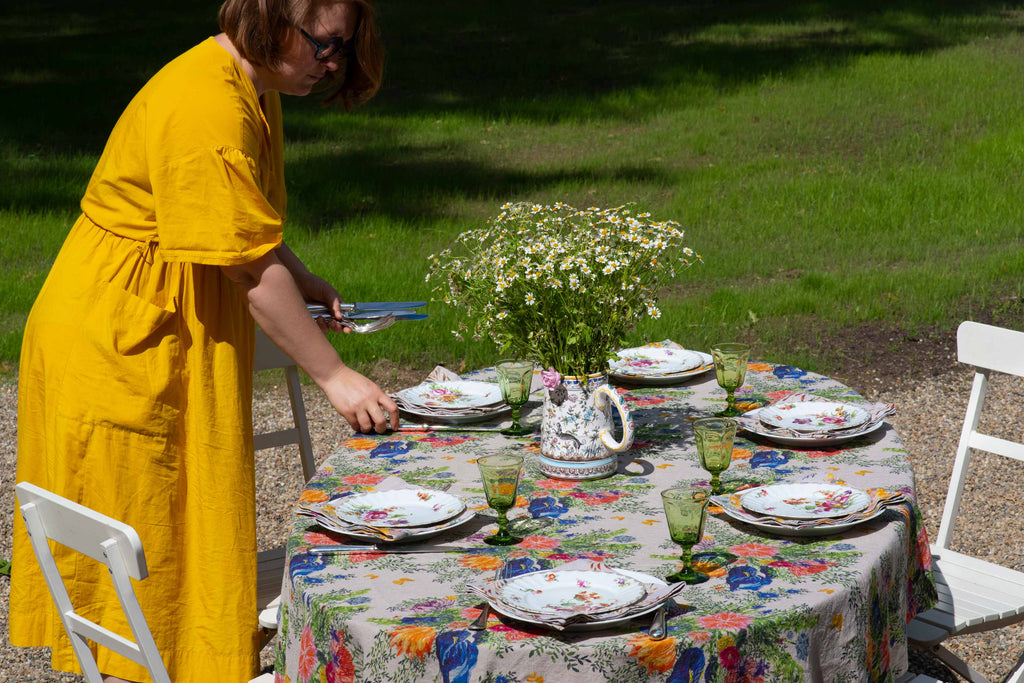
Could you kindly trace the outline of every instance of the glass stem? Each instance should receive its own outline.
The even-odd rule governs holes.
[[[717,494],[721,493],[721,483],[719,474],[712,474],[710,483],[712,492],[717,495]]]
[[[519,419],[520,421],[520,411],[519,407],[512,407],[512,430],[518,431],[520,428]]]
[[[691,566],[691,558],[692,552],[690,548],[684,548],[682,550],[680,558],[683,564],[683,572],[688,573],[692,571]]]
[[[508,535],[507,527],[508,523],[507,514],[507,510],[501,510],[498,514],[498,538],[506,538]]]

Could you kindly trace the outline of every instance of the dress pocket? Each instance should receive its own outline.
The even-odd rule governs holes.
[[[155,305],[114,285],[100,282],[91,289],[73,339],[65,340],[67,363],[62,387],[61,414],[76,421],[161,437],[170,436],[175,429],[183,398],[183,359],[178,327],[178,312]]]

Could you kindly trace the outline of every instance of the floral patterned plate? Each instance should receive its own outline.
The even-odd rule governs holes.
[[[335,525],[321,519],[317,520],[320,525],[328,529],[345,535],[349,537],[378,545],[385,545],[407,543],[421,541],[437,536],[443,532],[464,524],[477,517],[477,511],[468,509],[457,516],[435,525],[407,528],[403,536],[394,540],[385,540],[376,535],[355,530],[342,525]]]
[[[749,490],[742,495],[741,506],[747,510],[771,517],[782,517],[796,519],[810,519],[834,517],[842,517],[866,508],[871,502],[871,497],[865,492],[855,488],[823,483],[794,483],[763,486]]]
[[[431,381],[399,391],[396,395],[412,407],[418,406],[432,408],[461,409],[494,407],[503,402],[499,385],[495,383],[475,381]]]
[[[636,603],[645,597],[646,592],[641,582],[619,572],[574,570],[564,571],[543,571],[524,574],[502,582],[498,589],[499,595],[503,601],[521,611],[539,614],[595,614],[620,609]]]
[[[425,489],[395,489],[397,490],[372,492],[357,494],[339,500],[334,510],[335,514],[344,521],[352,521],[380,527],[419,527],[434,525],[462,514],[467,507],[460,498],[441,491]]]
[[[636,347],[621,350],[617,352],[617,359],[608,362],[612,373],[624,375],[646,377],[681,373],[699,367],[703,364],[703,359],[700,354],[689,350],[664,347]]]
[[[685,380],[713,369],[713,357],[703,352],[665,347],[637,347],[618,351],[619,358],[609,362],[609,377],[617,382],[645,386],[666,386],[680,384]],[[679,367],[690,366],[683,370],[667,371],[670,367],[667,361],[661,361],[656,357],[671,352],[673,359],[678,355],[680,360],[674,361]],[[685,362],[681,360],[683,355],[690,360]]]
[[[800,402],[779,402],[761,409],[759,415],[761,422],[769,426],[801,431],[829,432],[855,428],[869,421],[870,413],[857,405],[828,401],[802,401]]]

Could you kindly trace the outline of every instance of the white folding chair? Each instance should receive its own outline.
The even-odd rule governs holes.
[[[88,643],[93,641],[145,667],[155,683],[170,683],[170,679],[140,607],[129,577],[139,580],[146,579],[148,572],[141,540],[135,530],[130,526],[27,482],[20,482],[16,487],[20,510],[25,522],[33,549],[66,631],[88,683],[102,683],[101,675]],[[81,616],[75,610],[49,546],[48,538],[106,565],[135,641],[130,640]]]
[[[1024,333],[968,321],[959,326],[957,336],[958,361],[975,367],[976,371],[954,464],[939,530],[931,549],[939,600],[937,606],[919,615],[908,627],[908,640],[911,647],[928,650],[947,666],[971,683],[990,683],[987,679],[944,646],[943,642],[955,636],[996,629],[1024,620],[1024,573],[949,549],[950,540],[958,514],[972,449],[1024,461],[1024,444],[980,433],[978,427],[990,375],[995,372],[1024,377]],[[1024,680],[1024,665],[1018,662],[1017,668],[1008,675],[1006,683]]]
[[[87,683],[102,683],[101,674],[87,641],[101,645],[145,667],[154,683],[170,683],[170,679],[129,578],[141,581],[149,575],[141,539],[131,526],[27,482],[16,484],[18,503],[37,559]],[[75,610],[48,543],[50,539],[106,565],[110,574],[115,590],[135,640],[130,640],[81,616]],[[248,683],[273,683],[274,675],[264,673]]]
[[[316,471],[316,467],[301,388],[298,368],[294,361],[276,346],[262,330],[257,328],[255,338],[254,372],[280,368],[284,370],[293,418],[293,427],[254,435],[254,450],[260,450],[294,444],[298,446],[304,479],[308,481]]]
[[[284,370],[292,412],[293,427],[254,435],[254,450],[260,450],[294,444],[298,446],[304,480],[308,481],[317,470],[308,427],[298,368],[294,361],[276,346],[262,330],[257,328],[255,338],[254,373],[277,368]],[[284,569],[285,549],[281,546],[258,552],[257,557],[257,604],[259,612],[259,624],[265,631],[264,645],[277,627],[277,613],[280,602],[280,592]]]

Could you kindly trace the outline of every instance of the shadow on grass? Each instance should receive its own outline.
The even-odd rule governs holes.
[[[568,0],[555,4],[535,2],[485,3],[450,0],[426,3],[409,0],[380,0],[381,23],[389,54],[388,75],[384,89],[360,124],[386,137],[393,133],[375,112],[393,117],[463,114],[484,120],[569,121],[579,118],[631,121],[669,106],[682,106],[775,75],[842,66],[855,56],[879,52],[922,53],[981,35],[996,36],[1014,29],[996,14],[1003,2],[980,0],[866,0],[689,2],[680,0]],[[29,210],[74,209],[90,173],[79,165],[62,175],[63,155],[98,155],[119,113],[142,84],[167,61],[216,31],[216,4],[206,0],[142,3],[131,0],[95,0],[89,3],[53,0],[20,4],[0,18],[0,77],[6,100],[0,115],[0,141],[8,151],[0,157],[0,206]],[[502,197],[570,179],[563,173],[522,173],[468,161],[431,159],[427,149],[390,150],[387,168],[368,153],[343,151],[288,168],[295,217],[317,225],[327,216],[342,217],[366,210],[366,198],[377,202],[375,210],[423,218],[448,196]],[[288,120],[287,137],[293,141],[322,139],[324,118],[314,101],[289,98],[288,109],[304,113]],[[658,174],[653,168],[629,164],[606,173],[644,179]],[[339,194],[316,188],[322,178],[338,179],[343,168],[360,169],[340,176],[350,186]],[[35,167],[24,159],[32,154],[42,159]]]

